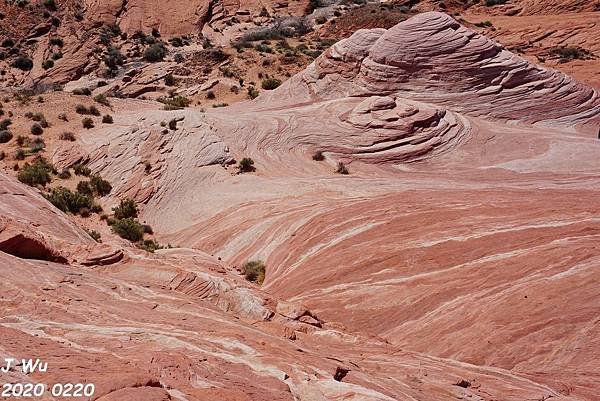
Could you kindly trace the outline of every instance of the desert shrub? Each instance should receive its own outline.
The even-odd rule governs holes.
[[[177,82],[173,75],[173,74],[170,73],[166,75],[164,79],[165,81],[165,85],[170,86],[175,86]]]
[[[315,22],[320,25],[325,23],[327,22],[327,18],[324,16],[320,16],[315,19]]]
[[[118,219],[134,218],[138,216],[138,211],[137,207],[135,203],[132,199],[122,199],[117,207],[113,208],[114,216],[117,220]]]
[[[57,6],[55,0],[44,0],[44,2],[43,3],[46,8],[51,11],[57,11]]]
[[[257,45],[256,44],[255,48],[258,52],[265,53],[273,53],[273,49],[267,45],[262,43]]]
[[[249,86],[247,90],[248,98],[250,99],[254,99],[258,97],[259,95],[259,91],[253,86]]]
[[[213,104],[212,107],[214,108],[218,108],[230,106],[229,105],[228,103],[216,103],[218,104]]]
[[[238,168],[240,173],[251,172],[255,171],[254,163],[253,159],[249,158],[243,158],[239,163]]]
[[[77,104],[75,109],[76,113],[84,115],[88,114],[88,110],[86,106],[79,104]],[[75,93],[75,92],[76,91],[72,92]]]
[[[174,61],[177,63],[183,63],[185,60],[184,56],[182,54],[178,53],[174,55]]]
[[[74,173],[79,176],[89,176],[91,173],[91,171],[88,167],[81,164],[75,164],[73,167]]]
[[[163,44],[159,43],[155,43],[148,47],[144,52],[143,59],[149,62],[157,62],[163,60],[167,53],[167,50]]]
[[[175,96],[177,97],[169,98],[162,98],[158,99],[159,101],[165,105],[164,108],[166,110],[177,110],[182,109],[188,107],[191,103],[191,102],[188,98],[181,96]]]
[[[72,176],[69,170],[67,169],[64,170],[58,174],[58,178],[63,179],[63,180],[70,179]]]
[[[95,101],[106,106],[110,106],[110,103],[107,98],[105,94],[99,94],[94,97],[94,99]]]
[[[95,116],[100,116],[101,113],[100,112],[96,107],[96,106],[93,105],[88,108],[88,114]]]
[[[7,38],[2,41],[1,46],[4,48],[12,48],[15,44],[14,40],[11,38]]]
[[[0,121],[0,130],[6,130],[11,124],[12,126],[12,120],[9,118],[7,118]]]
[[[17,177],[19,181],[25,184],[32,186],[40,185],[43,186],[51,182],[51,177],[50,175],[53,170],[53,166],[49,163],[42,157],[37,157],[32,164],[26,163],[24,167],[20,169]]]
[[[89,211],[94,201],[90,195],[79,192],[75,192],[63,187],[52,188],[50,193],[46,195],[46,199],[63,212],[76,214],[81,212],[82,210],[89,215]]]
[[[571,60],[582,60],[586,59],[590,57],[590,52],[585,49],[578,47],[568,47],[562,46],[564,47],[557,47],[550,49],[549,54],[552,56],[559,57],[561,62],[567,62]]]
[[[79,193],[91,196],[93,195],[93,191],[89,181],[80,181],[77,185],[76,189]]]
[[[169,43],[174,47],[180,47],[184,46],[184,42],[183,42],[182,38],[178,37],[174,37],[170,39],[169,38]]]
[[[75,95],[81,95],[90,96],[92,93],[91,89],[87,88],[77,88],[71,92]],[[76,107],[77,112],[81,114],[86,114],[87,113],[87,109],[85,106],[81,105],[77,105]],[[79,111],[77,111],[77,110],[81,110]]]
[[[56,61],[62,58],[63,56],[62,52],[58,51],[53,53],[52,54],[51,56],[52,60]]]
[[[245,278],[249,281],[254,282],[260,285],[264,282],[265,277],[266,267],[262,261],[249,261],[243,265],[243,269]]]
[[[123,218],[125,219],[115,220],[111,226],[114,233],[118,235],[122,238],[135,242],[141,241],[143,239],[144,233],[142,225],[134,219],[130,218]]]
[[[164,248],[158,243],[154,240],[150,239],[151,240],[144,240],[138,243],[137,246],[140,249],[142,249],[148,252],[153,253],[157,250]]]
[[[94,230],[86,230],[89,236],[97,242],[100,243],[102,242],[100,233]]]
[[[493,25],[491,21],[487,20],[485,21],[480,22],[473,24],[476,26],[481,28],[492,27]]]
[[[318,151],[313,154],[312,159],[316,161],[323,161],[325,158],[322,151]]]
[[[348,169],[347,168],[343,162],[338,162],[336,173],[344,175],[348,175],[349,173]]]
[[[124,58],[123,56],[117,48],[111,47],[107,52],[107,53],[104,57],[104,61],[107,66],[112,70],[116,70],[118,69],[121,64],[122,66],[124,62]]]
[[[315,10],[319,8],[325,7],[327,4],[322,0],[310,0],[308,5],[307,6],[306,12],[309,14],[311,13]]]
[[[263,80],[261,85],[263,89],[268,90],[273,90],[277,88],[282,84],[281,80],[274,78],[268,78],[264,80]]]
[[[106,196],[112,191],[112,187],[110,183],[99,175],[95,174],[90,177],[90,185],[94,193],[100,196]]]
[[[150,234],[150,235],[154,234],[152,227],[149,225],[143,225],[144,233],[146,234]]]
[[[30,71],[33,67],[33,62],[29,57],[25,56],[20,56],[15,59],[11,65],[12,67],[17,68],[23,71]]]
[[[59,37],[53,37],[49,39],[49,44],[53,46],[63,47],[64,45],[64,41]]]
[[[45,146],[45,141],[41,138],[37,138],[31,142],[30,147],[30,152],[33,153],[37,153],[45,149],[46,145]]]
[[[216,98],[216,96],[214,92],[212,91],[208,91],[206,95],[206,98],[211,100]]]
[[[485,0],[484,4],[486,5],[484,6],[490,7],[503,4],[507,2],[509,0]]]
[[[30,131],[30,133],[33,135],[42,135],[44,131],[42,127],[39,123],[35,123],[31,126]]]
[[[16,140],[18,146],[22,146],[26,144],[29,144],[30,141],[28,137],[27,136],[19,135]]]
[[[0,131],[0,144],[7,143],[13,138],[13,134],[9,131],[7,130],[4,130]]]
[[[169,121],[168,125],[170,130],[175,131],[173,130],[177,130],[177,120],[175,119],[173,119]]]
[[[92,119],[88,117],[87,117],[82,120],[82,124],[83,128],[89,129],[94,128],[94,123]]]
[[[14,156],[16,160],[24,160],[26,155],[24,150],[20,148],[18,149],[17,149]],[[18,168],[14,169],[17,170],[18,170]],[[16,166],[18,167],[18,163]]]
[[[113,124],[114,121],[112,116],[110,115],[104,115],[102,119],[102,123],[109,124]]]
[[[75,134],[72,132],[63,132],[59,137],[60,140],[69,141],[73,142],[74,141],[76,140]]]
[[[45,70],[47,70],[53,67],[54,67],[54,61],[50,59],[46,60],[44,60],[42,64],[42,68]]]

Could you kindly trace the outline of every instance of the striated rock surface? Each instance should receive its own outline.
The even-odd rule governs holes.
[[[391,28],[360,31],[329,49],[304,72],[254,102],[208,111],[159,111],[152,102],[115,101],[116,124],[93,129],[81,141],[91,168],[109,180],[114,188],[107,206],[128,195],[140,202],[142,219],[153,226],[162,242],[177,246],[152,255],[128,246],[97,246],[77,256],[78,262],[33,259],[0,250],[2,354],[19,355],[33,352],[49,360],[50,373],[30,378],[43,381],[88,381],[96,383],[98,399],[359,400],[521,400],[593,401],[599,392],[599,335],[598,236],[600,232],[599,101],[597,91],[559,72],[532,64],[440,13],[426,13]],[[0,208],[12,228],[22,210],[26,227],[42,222],[36,235],[63,237],[70,246],[87,246],[90,240],[32,190],[1,176]],[[244,280],[237,267],[250,260],[264,260],[267,276],[261,288]],[[239,175],[232,163],[252,156],[257,171]],[[334,174],[338,162],[346,163],[350,175]],[[316,151],[323,151],[324,161],[312,160]]]

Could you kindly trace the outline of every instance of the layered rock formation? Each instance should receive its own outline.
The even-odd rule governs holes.
[[[597,162],[600,103],[597,91],[557,71],[533,65],[440,13],[426,13],[391,28],[361,31],[332,47],[303,73],[256,101],[223,109],[165,111],[150,103],[115,100],[116,125],[94,129],[81,140],[83,158],[114,185],[105,207],[128,195],[142,203],[142,217],[154,227],[162,241],[177,247],[150,255],[120,242],[95,245],[61,215],[56,224],[49,216],[57,212],[33,192],[3,178],[11,190],[0,196],[0,211],[17,215],[23,203],[30,204],[26,224],[48,237],[66,229],[63,261],[23,254],[0,247],[0,280],[6,288],[0,296],[4,307],[0,327],[8,341],[0,350],[9,356],[34,351],[49,360],[53,373],[34,380],[86,380],[97,383],[99,400],[134,399],[331,400],[447,400],[451,398],[519,400],[593,400],[598,392],[598,253],[600,174]],[[245,282],[235,267],[257,258],[266,262],[266,279],[262,288]],[[255,159],[255,173],[238,174],[231,163],[246,156]],[[349,177],[333,174],[339,161],[349,166]],[[76,257],[76,248],[90,249],[84,258]],[[324,161],[312,160],[314,152],[323,151]],[[72,367],[67,378],[61,367]]]

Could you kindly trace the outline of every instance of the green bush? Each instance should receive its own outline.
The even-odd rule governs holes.
[[[106,180],[105,180],[99,175],[95,174],[90,177],[90,185],[94,193],[100,196],[106,196],[112,191],[112,187],[110,183]]]
[[[12,120],[9,118],[7,118],[0,121],[0,130],[6,130],[11,124],[12,126]]]
[[[53,46],[63,47],[64,45],[64,41],[59,37],[53,37],[49,39],[49,44]]]
[[[82,124],[83,128],[89,129],[94,128],[94,122],[91,118],[87,117],[82,120]]]
[[[36,138],[31,142],[30,147],[30,152],[33,153],[37,153],[45,149],[46,145],[45,146],[45,141],[41,138]]]
[[[1,46],[4,48],[12,48],[15,44],[14,40],[10,38],[7,38],[2,41]]]
[[[138,211],[137,207],[135,203],[132,199],[122,199],[117,207],[113,208],[114,216],[117,219],[121,219],[134,218],[138,216]]]
[[[277,88],[282,84],[281,80],[274,78],[268,78],[264,80],[263,80],[261,85],[263,89],[268,90],[273,90]]]
[[[42,127],[39,123],[34,123],[31,127],[30,131],[32,135],[37,135],[35,136],[42,135],[44,131]]]
[[[161,103],[165,104],[164,109],[167,110],[177,110],[185,108],[189,106],[191,102],[188,98],[180,96],[177,96],[173,98],[164,98],[158,99]]]
[[[81,193],[82,194],[91,196],[93,195],[93,191],[89,181],[80,181],[77,185],[77,192]]]
[[[43,60],[42,67],[45,70],[51,69],[50,68],[54,67],[54,61],[49,59],[44,61]]]
[[[97,242],[100,243],[102,242],[100,233],[94,230],[86,230],[89,236]]]
[[[57,11],[57,6],[55,0],[44,0],[44,2],[43,3],[46,8],[51,11]]]
[[[107,124],[113,124],[114,122],[113,117],[110,115],[104,115],[102,119],[102,123]]]
[[[249,86],[248,89],[248,99],[256,99],[260,93],[254,86]]]
[[[57,208],[66,213],[71,213],[76,214],[82,211],[89,216],[89,211],[93,204],[93,200],[91,195],[79,192],[75,192],[63,187],[58,187],[52,189],[48,195],[45,195],[47,200],[51,202]]]
[[[33,186],[40,185],[44,186],[52,181],[50,174],[54,170],[53,166],[42,157],[37,157],[32,164],[26,163],[24,167],[20,169],[17,177],[19,181],[28,185]]]
[[[33,62],[29,57],[25,56],[20,56],[15,59],[11,65],[12,67],[17,68],[23,71],[30,71],[33,67]]]
[[[89,176],[91,173],[91,169],[81,164],[74,164],[73,167],[74,173],[79,176]]]
[[[134,219],[130,218],[124,218],[113,222],[112,227],[113,232],[118,235],[122,238],[129,240],[133,242],[137,242],[142,240],[144,235],[144,231],[142,226],[139,222]]]
[[[249,158],[243,158],[240,162],[238,166],[238,168],[240,173],[251,172],[255,171],[254,163],[253,159]]]
[[[265,277],[266,267],[262,261],[248,261],[243,267],[243,269],[246,280],[257,283],[261,286],[264,281]]]
[[[117,48],[111,47],[108,51],[104,58],[104,61],[107,66],[112,70],[116,70],[118,69],[121,64],[122,66],[124,62],[124,58],[123,56]]]
[[[6,143],[13,139],[13,135],[10,131],[6,130],[2,130],[1,132],[0,130],[0,144]]]
[[[165,47],[162,43],[155,43],[148,47],[145,51],[143,57],[145,61],[152,62],[157,62],[163,60],[167,53],[167,49]]]
[[[110,103],[107,98],[105,94],[99,94],[94,97],[94,99],[95,101],[106,106],[110,106]]]
[[[138,243],[137,247],[151,253],[153,253],[157,250],[162,249],[164,248],[158,243],[154,240],[150,239],[152,240],[144,240]]]
[[[69,141],[73,142],[74,141],[76,140],[75,134],[71,132],[63,132],[59,137],[60,140]]]
[[[77,88],[71,92],[75,95],[79,95],[90,96],[92,93],[91,89],[87,88]],[[76,107],[76,111],[80,114],[87,114],[87,109],[85,106],[81,105],[77,105]]]
[[[177,82],[173,75],[173,74],[170,73],[166,75],[164,79],[167,86],[175,86]]]

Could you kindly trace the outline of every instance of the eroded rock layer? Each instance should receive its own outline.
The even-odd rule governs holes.
[[[77,153],[114,185],[106,208],[128,195],[142,204],[141,218],[153,226],[162,242],[176,246],[150,255],[123,242],[94,245],[61,215],[56,224],[49,216],[56,211],[31,189],[23,198],[30,219],[42,222],[35,232],[56,236],[65,227],[64,261],[24,257],[17,252],[0,252],[0,271],[3,339],[0,352],[12,356],[35,350],[59,370],[68,361],[73,381],[83,376],[97,384],[101,401],[133,396],[140,399],[325,400],[447,400],[452,398],[518,400],[594,400],[598,392],[599,251],[600,169],[598,165],[600,103],[595,90],[561,73],[533,65],[441,14],[429,12],[391,28],[362,31],[328,49],[308,70],[255,101],[222,109],[165,111],[150,103],[114,99],[115,124],[88,131]],[[238,267],[250,260],[264,260],[267,278],[261,288],[244,280]],[[0,198],[0,210],[19,210],[20,184],[5,180],[10,190]],[[256,172],[239,174],[232,162],[251,156]],[[35,380],[70,380],[60,372]],[[339,162],[345,163],[349,175],[334,174]],[[76,251],[83,245],[88,251],[82,258]],[[321,150],[324,161],[312,159]]]

